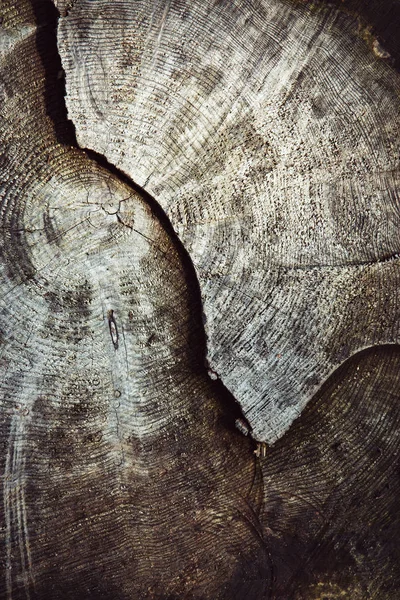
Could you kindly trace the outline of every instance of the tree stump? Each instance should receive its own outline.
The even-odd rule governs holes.
[[[319,598],[395,600],[400,593],[399,514],[400,389],[399,272],[399,59],[394,38],[400,19],[400,3],[355,2],[137,0],[0,0],[0,201],[0,329],[2,485],[0,597],[9,600],[184,600],[311,600]]]

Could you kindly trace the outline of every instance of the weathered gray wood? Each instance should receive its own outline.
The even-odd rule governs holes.
[[[348,357],[364,347],[399,341],[398,281],[399,225],[398,197],[399,173],[399,76],[370,30],[361,29],[357,20],[331,6],[312,6],[280,0],[257,2],[104,1],[76,3],[59,22],[59,47],[66,74],[68,112],[76,128],[79,145],[98,151],[152,194],[166,211],[195,266],[199,279],[206,322],[208,361],[240,403],[257,439],[272,443],[284,433],[328,375]]]
[[[384,600],[397,598],[400,588],[399,523],[400,361],[398,345],[369,349],[350,358],[330,377],[286,434],[256,460],[254,442],[234,427],[241,413],[220,382],[210,379],[203,363],[205,346],[200,293],[192,263],[156,201],[125,180],[100,157],[93,161],[78,147],[65,112],[62,77],[55,36],[57,15],[50,2],[39,0],[0,0],[0,429],[2,501],[0,505],[0,597],[9,600],[212,600],[312,600],[323,597]],[[355,332],[365,336],[375,320],[377,342],[392,326],[396,311],[396,258],[381,263],[379,252],[395,240],[396,203],[391,216],[383,199],[395,192],[389,174],[377,170],[367,178],[359,159],[360,185],[383,187],[373,206],[378,222],[364,214],[363,195],[352,207],[342,195],[337,227],[349,244],[373,233],[371,245],[353,249],[355,263],[368,258],[374,265],[335,266],[336,279],[320,277],[328,299],[335,291],[332,281],[339,281],[348,294],[360,277],[359,291],[335,318],[339,325],[325,347],[355,343]],[[369,77],[361,82],[369,90],[380,69],[381,79],[372,86],[381,99],[382,132],[371,126],[371,136],[383,142],[377,157],[394,156],[395,131],[389,132],[390,119],[395,119],[389,79],[395,74],[356,45],[347,52],[363,57]],[[255,159],[253,178],[265,166],[249,136],[237,150],[226,141],[227,164],[213,166],[222,173],[218,186],[232,185],[241,172],[229,170],[229,153],[239,165]],[[107,31],[103,16],[117,19],[119,2],[110,13],[105,2],[56,3],[76,27],[74,12],[86,7],[98,12],[100,33]],[[303,16],[308,28],[321,18],[291,4],[276,5],[276,31],[289,28],[291,15]],[[288,306],[297,300],[289,281],[301,281],[304,247],[295,257],[299,264],[287,272]],[[174,3],[165,3],[161,14],[149,12],[155,28],[161,18],[160,49]],[[240,337],[253,318],[254,303],[230,321]],[[247,195],[252,215],[260,214],[259,241],[270,240],[261,203],[257,208]],[[287,244],[273,242],[291,257],[290,239],[303,239],[286,216]],[[191,252],[202,240],[188,229],[177,228]],[[232,10],[232,3],[213,6],[203,32],[213,27],[215,13]],[[231,256],[244,261],[249,248],[240,236]],[[344,211],[358,210],[353,233],[347,229]],[[129,38],[129,28],[112,31],[115,46]],[[171,141],[183,144],[178,121],[170,131]],[[205,160],[199,139],[199,157],[210,171],[217,156]],[[212,210],[206,194],[199,199],[198,210]],[[232,196],[227,195],[224,207],[237,217]],[[191,10],[200,20],[205,5],[192,3]],[[262,8],[240,2],[237,15],[244,10],[258,11]],[[316,328],[309,333],[317,346],[324,335]],[[329,35],[347,40],[348,33],[333,28]],[[222,331],[221,315],[207,325]],[[209,185],[205,171],[199,179],[198,190]],[[338,251],[331,236],[326,242],[328,252]],[[212,120],[219,107],[208,107],[205,113]],[[172,195],[160,181],[161,199]],[[169,36],[167,48],[173,47],[179,31]],[[229,356],[229,338],[218,342]],[[210,260],[216,260],[215,246],[208,244]],[[331,272],[318,262],[314,273]],[[225,36],[229,35],[234,22],[225,21]],[[244,111],[239,99],[233,119]],[[243,385],[254,367],[247,363]],[[393,156],[386,146],[393,134]],[[115,99],[109,111],[121,109]],[[193,43],[198,40],[193,17]],[[221,261],[228,260],[220,245]],[[286,306],[282,294],[275,301]],[[121,136],[121,148],[130,146]],[[83,33],[88,23],[79,21]],[[350,161],[350,145],[344,146]]]
[[[172,593],[185,598],[194,590],[204,597],[215,597],[233,577],[251,575],[260,566],[259,545],[241,512],[246,510],[246,494],[251,487],[254,467],[253,444],[234,428],[235,413],[225,414],[220,383],[209,380],[203,364],[203,331],[198,290],[187,284],[189,266],[174,237],[146,200],[78,150],[59,141],[66,116],[61,93],[57,94],[59,71],[54,34],[55,20],[49,5],[10,2],[1,2],[1,151],[1,285],[0,304],[1,366],[0,459],[2,479],[0,597],[12,600],[25,598],[84,599],[165,597]]]

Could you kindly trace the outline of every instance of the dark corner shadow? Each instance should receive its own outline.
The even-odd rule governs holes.
[[[333,5],[346,12],[360,18],[362,22],[359,23],[360,28],[371,28],[370,31],[378,40],[390,55],[389,63],[398,71],[400,71],[400,0],[319,0],[323,4]]]
[[[379,40],[392,57],[394,67],[400,71],[400,0],[364,0],[362,3],[361,13],[365,20],[370,22]]]
[[[31,0],[37,25],[36,45],[45,71],[45,101],[47,114],[53,122],[56,137],[59,143],[79,148],[73,122],[69,120],[65,100],[65,74],[63,70],[57,44],[57,25],[60,14],[51,0]],[[207,343],[203,319],[203,311],[199,283],[191,258],[175,232],[166,214],[154,198],[115,166],[108,162],[106,157],[90,149],[81,149],[89,158],[143,197],[172,240],[181,258],[182,263],[188,288],[190,307],[190,337],[189,341],[193,356],[192,367],[195,374],[203,374],[208,379],[206,355],[206,347]],[[244,416],[239,403],[220,380],[214,381],[209,380],[219,401],[225,426],[239,433],[235,426],[236,419],[240,419],[251,430]]]

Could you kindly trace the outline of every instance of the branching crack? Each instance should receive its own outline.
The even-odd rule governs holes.
[[[127,223],[125,223],[117,211],[116,215],[118,222],[122,224],[124,226],[131,230],[133,230],[133,227]]]

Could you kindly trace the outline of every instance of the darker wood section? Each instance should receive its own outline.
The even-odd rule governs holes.
[[[397,540],[400,534],[400,350],[399,346],[384,346],[365,350],[350,358],[332,375],[289,431],[269,452],[263,463],[265,499],[261,521],[268,531],[268,542],[275,567],[276,579],[271,597],[278,599],[309,600],[319,598],[340,598],[394,600],[400,591],[400,553]]]
[[[400,27],[400,4],[399,0],[319,0],[315,1],[311,0],[295,0],[311,6],[334,6],[344,11],[357,18],[359,22],[360,30],[360,34],[366,36],[361,31],[362,28],[369,28],[369,33],[375,35],[386,51],[391,55],[390,62],[398,71],[400,68],[400,37],[398,34]]]

